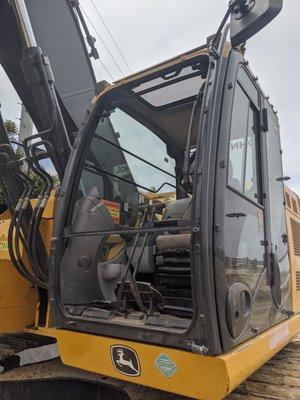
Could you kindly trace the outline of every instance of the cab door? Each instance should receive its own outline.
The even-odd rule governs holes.
[[[272,241],[273,225],[278,225],[277,219],[279,210],[272,210],[270,199],[274,190],[279,190],[277,185],[271,186],[269,172],[278,175],[278,170],[281,165],[281,159],[273,160],[277,167],[271,165],[268,155],[272,153],[271,145],[268,141],[261,122],[262,109],[264,106],[262,94],[243,62],[241,55],[235,49],[230,55],[224,91],[219,138],[218,163],[217,167],[215,201],[215,235],[214,239],[215,277],[217,304],[222,346],[225,351],[234,346],[269,328],[280,318],[281,293],[282,289],[280,272],[283,253],[278,243],[278,230],[283,231],[281,222]],[[282,200],[280,211],[284,211]],[[277,267],[277,273],[273,273]]]
[[[279,124],[277,116],[267,100],[262,114],[265,116],[265,136],[264,134],[265,148],[266,194],[266,206],[268,210],[267,217],[267,224],[268,230],[267,235],[268,255],[268,281],[271,291],[276,311],[273,315],[273,324],[282,319],[286,312],[291,309],[290,278],[290,262],[288,254],[287,231],[284,204],[284,181],[282,163],[282,154],[280,136]]]

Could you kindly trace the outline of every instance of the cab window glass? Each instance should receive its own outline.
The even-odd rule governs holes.
[[[239,192],[256,201],[258,197],[258,170],[257,151],[258,143],[256,135],[257,129],[257,110],[238,82],[236,89],[234,100],[230,134],[229,153],[228,185]]]
[[[239,84],[238,83],[235,94],[231,126],[229,156],[229,167],[228,184],[233,188],[241,192],[243,192],[244,163],[245,157],[248,121],[248,113],[249,101],[247,97]]]

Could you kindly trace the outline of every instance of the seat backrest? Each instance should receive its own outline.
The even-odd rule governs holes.
[[[191,218],[191,198],[183,198],[185,199],[181,199],[174,201],[170,202],[167,206],[165,210],[163,219],[166,220],[190,220]]]

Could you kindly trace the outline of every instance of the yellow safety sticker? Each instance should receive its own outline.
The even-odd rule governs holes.
[[[105,205],[111,216],[115,224],[120,224],[120,204],[115,202],[113,202],[103,199],[101,199],[101,202]]]

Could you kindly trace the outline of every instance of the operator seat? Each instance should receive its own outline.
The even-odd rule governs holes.
[[[178,234],[167,233],[156,237],[155,260],[155,274],[154,278],[155,288],[160,292],[164,299],[163,313],[183,317],[191,318],[193,312],[193,308],[191,296],[191,256],[190,252],[191,242],[191,233],[184,228]],[[163,221],[191,221],[191,198],[185,198],[170,203],[165,210]]]
[[[69,238],[61,263],[61,280],[63,303],[69,305],[74,305],[91,304],[101,300],[111,300],[113,296],[114,290],[112,283],[121,274],[123,265],[127,263],[122,239],[118,236],[110,234],[109,239],[104,231],[114,230],[115,226],[114,222],[105,204],[101,202],[101,195],[96,187],[92,187],[86,195],[82,197],[75,203],[71,231],[75,235]],[[105,249],[104,245],[109,245],[112,249],[115,245],[117,249],[113,262],[108,265],[97,262],[101,258]],[[98,232],[100,231],[104,232],[90,236],[85,234],[85,232]]]
[[[175,234],[159,235],[156,239],[156,246],[158,251],[170,250],[177,249],[190,249],[191,233],[184,233]],[[163,220],[184,220],[191,221],[191,206],[192,198],[185,198],[183,199],[177,200],[170,203],[166,208],[164,214]]]

